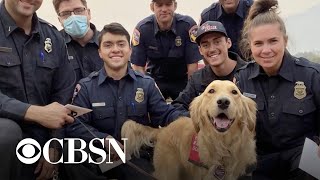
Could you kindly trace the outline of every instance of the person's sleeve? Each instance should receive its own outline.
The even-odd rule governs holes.
[[[85,114],[74,119],[76,120],[66,128],[66,133],[67,137],[78,138],[82,139],[88,142],[94,138],[102,138],[100,139],[107,137],[108,133],[103,133],[96,129],[95,127],[91,126],[93,119],[93,117],[92,112]],[[89,98],[89,94],[87,89],[85,85],[80,83],[79,85],[81,88],[77,92],[73,100],[73,104],[77,106],[78,106],[91,109],[91,106]]]
[[[314,102],[315,100],[316,108],[316,112],[317,110],[316,115],[317,115],[316,120],[318,136],[320,137],[320,73],[316,73],[316,74],[312,82],[312,88],[313,94],[315,97]],[[320,71],[320,67],[319,65],[319,69]]]
[[[207,8],[203,10],[200,16],[200,20],[199,25],[200,26],[205,22],[209,20],[209,16],[208,13]]]
[[[198,61],[202,59],[202,57],[200,54],[198,46],[196,42],[195,41],[196,35],[198,28],[197,24],[196,23],[193,19],[190,19],[190,25],[188,28],[188,33],[189,37],[187,39],[185,49],[185,53],[186,63],[189,64],[197,63]]]
[[[24,117],[28,108],[32,105],[25,103],[24,103],[13,98],[11,98],[3,94],[0,89],[0,117],[3,118],[11,119],[17,122],[25,120],[24,119]]]
[[[175,120],[183,113],[174,108],[171,104],[167,104],[162,95],[158,87],[154,81],[153,81],[149,83],[148,92],[148,109],[150,117],[151,122],[153,127],[164,126],[168,125],[171,122]]]
[[[140,32],[140,30],[136,27],[134,30],[132,37],[131,46],[132,44],[132,51],[131,58],[130,60],[132,64],[143,67],[146,65],[147,58],[146,51],[144,45],[144,43],[142,35]]]
[[[76,76],[72,66],[69,60],[68,59],[66,46],[63,40],[61,44],[60,57],[60,65],[58,69],[55,73],[53,77],[53,83],[51,97],[51,102],[57,102],[64,105],[71,102],[72,94],[75,86],[76,80]]]
[[[179,95],[172,103],[173,106],[180,111],[184,113],[182,114],[189,117],[190,116],[189,111],[189,106],[193,99],[197,96],[198,96],[196,93],[194,77],[192,75],[188,82],[187,86],[185,88]]]

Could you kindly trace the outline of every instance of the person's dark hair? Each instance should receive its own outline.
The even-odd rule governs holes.
[[[242,35],[240,43],[240,49],[242,54],[245,58],[246,59],[250,59],[251,55],[249,36],[251,30],[256,27],[261,25],[270,24],[274,24],[278,23],[280,26],[280,30],[283,34],[286,39],[287,35],[284,21],[281,18],[278,14],[278,1],[276,0],[255,0],[252,6],[251,7],[247,17],[244,23],[244,26],[242,31]]]
[[[53,5],[55,10],[58,15],[59,11],[58,13],[59,10],[59,7],[61,3],[61,2],[66,1],[70,1],[68,0],[53,0]],[[85,7],[87,8],[87,1],[85,0],[80,0]]]
[[[102,39],[103,35],[106,35],[104,34],[109,33],[117,35],[122,35],[126,36],[126,38],[129,44],[130,44],[130,36],[128,32],[121,24],[114,22],[109,24],[108,24],[104,26],[100,33],[98,39],[99,43],[99,47],[100,46]]]

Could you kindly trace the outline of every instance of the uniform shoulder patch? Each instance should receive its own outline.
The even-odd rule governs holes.
[[[195,43],[196,41],[195,42],[196,39],[198,27],[199,26],[195,25],[191,27],[189,31],[189,35],[190,39],[191,42]]]
[[[139,45],[140,41],[140,33],[138,29],[136,27],[133,32],[132,38],[132,42],[131,40],[133,46],[135,46]]]
[[[75,97],[77,96],[81,89],[81,85],[79,84],[77,84],[75,88],[73,93],[72,102],[73,102]]]

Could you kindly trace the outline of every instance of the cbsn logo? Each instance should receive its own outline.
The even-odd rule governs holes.
[[[122,150],[118,143],[114,138],[110,138],[102,139],[96,138],[92,139],[89,143],[89,148],[90,152],[98,155],[101,157],[98,162],[93,160],[91,156],[91,153],[87,153],[84,149],[85,149],[87,145],[85,141],[81,139],[77,138],[69,138],[61,139],[53,138],[46,142],[44,146],[42,152],[41,147],[39,143],[35,140],[30,138],[22,139],[18,144],[16,148],[16,154],[19,160],[23,163],[28,164],[32,164],[38,161],[41,156],[41,152],[46,161],[52,164],[64,163],[67,164],[79,164],[85,162],[87,159],[89,163],[100,164],[105,163],[109,164],[113,163],[110,158],[111,156],[110,151],[111,145],[123,163],[126,163],[126,144],[127,138],[122,138],[124,145],[124,150]],[[68,155],[67,161],[63,161],[63,153],[60,158],[57,162],[51,162],[49,155],[49,148],[52,141],[58,142],[63,149],[64,140],[68,146]],[[103,148],[105,148],[105,139],[108,143],[109,151],[108,158],[107,160],[107,155],[104,149],[99,148],[94,145],[94,142],[100,142]],[[81,161],[75,161],[75,152],[81,152]],[[80,148],[77,149],[75,146],[76,141],[80,142]],[[38,152],[38,154],[35,153]]]

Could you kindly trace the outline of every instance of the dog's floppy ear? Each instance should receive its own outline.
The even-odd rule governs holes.
[[[201,95],[195,98],[194,99],[191,103],[189,108],[190,114],[190,116],[193,122],[196,132],[198,133],[200,130],[201,108],[202,98],[203,98],[202,96],[204,95]]]
[[[249,98],[242,95],[243,106],[244,110],[243,118],[246,119],[246,122],[249,130],[252,132],[255,130],[256,120],[256,110],[257,112],[256,104],[253,100]]]

